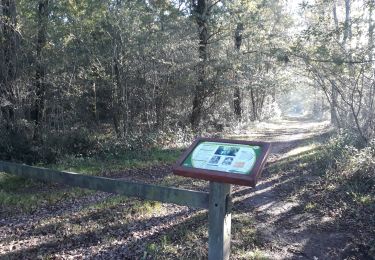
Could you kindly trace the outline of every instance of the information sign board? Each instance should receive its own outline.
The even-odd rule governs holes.
[[[249,186],[255,186],[259,175],[265,163],[270,148],[270,144],[265,142],[257,142],[237,140],[218,139],[200,138],[195,141],[181,157],[173,168],[173,172],[178,175],[207,180]]]

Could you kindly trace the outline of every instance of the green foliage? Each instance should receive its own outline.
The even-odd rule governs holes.
[[[73,129],[65,133],[52,133],[46,136],[46,140],[44,146],[49,148],[51,153],[55,155],[55,160],[63,155],[74,155],[80,157],[84,156],[85,157],[92,155],[98,150],[99,146],[99,141],[94,133],[85,128],[76,128],[78,129]],[[46,160],[50,162],[52,160]]]
[[[363,147],[363,144],[358,137],[354,136],[350,133],[342,133],[331,139],[325,147],[320,151],[318,159],[323,163],[319,166],[323,169],[331,169],[333,173],[336,171],[340,172],[346,176],[364,176],[368,175],[374,165],[374,157],[375,155],[373,147],[373,143],[370,143],[369,146]]]
[[[362,148],[357,148],[354,146],[346,145],[342,154],[337,160],[337,169],[341,174],[344,179],[347,180],[350,186],[350,192],[353,196],[357,202],[361,202],[372,201],[368,196],[373,196],[373,199],[375,199],[375,149],[374,142],[371,142],[369,146]],[[355,195],[359,193],[363,194],[364,198],[359,198]]]
[[[325,214],[336,216],[337,221],[342,222],[344,226],[349,224],[348,229],[356,229],[360,234],[357,243],[359,247],[363,247],[362,252],[370,256],[374,257],[374,231],[372,228],[375,224],[375,152],[373,141],[368,146],[358,148],[350,144],[350,138],[346,137],[340,137],[330,143],[327,147],[331,147],[334,152],[331,156],[323,159],[327,161],[334,161],[335,163],[326,169],[326,174],[321,184],[324,192],[320,192],[317,199],[322,202],[316,208]],[[358,139],[354,138],[354,142]]]
[[[0,159],[5,160],[15,160],[30,164],[37,162],[51,163],[54,162],[63,155],[88,156],[93,154],[98,148],[98,142],[94,134],[90,133],[86,128],[77,129],[64,133],[53,132],[43,135],[41,143],[34,140],[34,126],[25,120],[21,120],[7,126],[0,126],[0,133],[3,138],[0,141]]]
[[[347,134],[342,134],[330,139],[327,145],[322,149],[321,149],[317,159],[320,163],[317,167],[323,170],[323,171],[327,169],[332,169],[333,171],[339,167],[340,162],[346,161],[348,153],[348,151],[356,141],[351,135]]]
[[[32,143],[33,131],[32,126],[27,121],[21,120],[7,125],[0,125],[0,158],[4,160],[10,160],[16,158],[27,163],[34,161],[33,147]]]
[[[197,67],[200,63],[197,27],[192,16],[191,5],[183,1],[179,4],[175,1],[102,1],[94,0],[49,2],[48,17],[45,26],[46,44],[38,51],[38,37],[41,27],[38,18],[38,2],[20,0],[17,4],[17,31],[22,37],[16,59],[19,77],[8,86],[17,90],[10,102],[15,112],[14,117],[6,119],[7,115],[0,110],[0,123],[25,124],[15,129],[0,129],[1,133],[13,140],[0,143],[0,157],[25,162],[52,162],[65,155],[90,156],[105,143],[120,142],[129,149],[169,145],[176,140],[191,138],[189,121],[195,88],[198,82]],[[233,119],[232,99],[234,86],[239,86],[244,97],[243,108],[243,120],[269,118],[273,111],[267,108],[263,114],[262,108],[275,101],[268,96],[279,87],[278,81],[279,75],[278,64],[286,60],[286,56],[278,62],[279,56],[271,50],[281,49],[283,30],[288,24],[288,16],[282,16],[282,5],[277,1],[256,1],[211,3],[208,33],[209,40],[208,57],[204,75],[207,99],[202,108],[204,121],[203,130],[222,129],[219,119],[230,124]],[[233,34],[238,22],[244,25],[242,48],[238,51],[233,48]],[[41,119],[38,123],[32,116],[39,99],[43,105],[40,112]],[[43,88],[36,87],[35,74],[41,77]],[[108,140],[99,140],[104,127]],[[250,90],[254,90],[252,103],[244,101],[250,97]],[[44,67],[42,75],[38,73],[40,65]],[[0,92],[1,103],[4,98]]]
[[[367,143],[375,136],[373,106],[375,97],[374,90],[373,58],[374,54],[374,6],[369,4],[365,1],[360,1],[356,3],[346,0],[341,3],[334,1],[316,1],[302,9],[302,14],[306,17],[305,21],[307,26],[302,31],[297,44],[299,52],[296,56],[301,57],[307,67],[315,86],[323,91],[329,102],[332,123],[341,129],[355,133],[363,143]]]
[[[153,133],[129,136],[125,139],[120,139],[103,134],[101,135],[84,127],[80,127],[63,132],[52,131],[43,135],[41,143],[33,141],[33,137],[34,127],[25,121],[21,121],[16,124],[8,126],[0,126],[0,133],[3,137],[0,141],[0,159],[20,161],[28,164],[39,163],[48,164],[67,161],[74,165],[80,164],[87,165],[81,167],[91,173],[93,169],[100,170],[99,166],[103,160],[116,166],[120,165],[126,167],[149,165],[150,163],[165,162],[172,162],[180,152],[178,151],[162,149],[163,146],[172,147],[180,146],[189,142],[192,140],[191,135],[181,131],[172,133],[171,131],[156,131]]]

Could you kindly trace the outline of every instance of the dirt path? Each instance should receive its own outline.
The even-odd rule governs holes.
[[[274,259],[341,259],[349,240],[348,234],[342,230],[337,230],[333,227],[329,228],[325,224],[333,220],[326,217],[320,218],[305,210],[307,205],[314,202],[301,200],[295,195],[297,189],[303,189],[304,184],[318,181],[318,177],[304,172],[279,172],[271,174],[269,171],[265,171],[256,189],[248,193],[244,191],[238,191],[236,198],[236,211],[241,212],[242,208],[253,210],[248,214],[256,219],[258,235],[262,245],[262,251],[267,258]],[[312,150],[314,146],[308,141],[325,141],[324,134],[330,131],[329,127],[326,122],[318,123],[295,120],[283,121],[263,125],[266,130],[262,131],[262,126],[258,127],[253,136],[261,140],[267,140],[273,142],[272,152],[270,156],[271,164],[292,156]]]
[[[104,193],[97,193],[78,200],[66,201],[53,208],[41,209],[29,214],[0,219],[0,259],[34,259],[38,257],[53,259],[80,259],[85,258],[108,259],[150,259],[145,251],[151,242],[160,240],[164,233],[174,233],[177,226],[190,221],[185,228],[184,234],[190,230],[198,229],[205,220],[204,213],[184,207],[167,204],[156,207],[152,203],[152,210],[148,210],[137,200],[119,200],[116,196]],[[234,190],[235,206],[233,215],[241,215],[251,219],[256,230],[257,243],[263,256],[272,259],[340,259],[349,239],[345,231],[337,230],[330,224],[332,219],[319,217],[306,210],[313,201],[302,200],[296,194],[303,191],[305,184],[317,181],[317,177],[303,172],[270,170],[273,164],[315,148],[313,142],[324,141],[324,136],[329,130],[328,124],[295,119],[261,124],[256,129],[249,129],[252,135],[238,134],[236,138],[265,140],[273,142],[273,146],[269,164],[256,189],[236,186]],[[156,168],[164,178],[170,176],[170,166]],[[187,259],[199,258],[200,254],[186,256],[182,247],[175,252],[178,255],[182,254]],[[202,250],[203,256],[205,248],[198,244],[189,245],[196,251]],[[127,178],[133,176],[131,172],[125,172],[122,177]]]

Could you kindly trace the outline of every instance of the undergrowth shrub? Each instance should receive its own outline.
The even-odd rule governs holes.
[[[165,148],[172,149],[176,148],[180,148],[187,145],[191,143],[194,138],[194,136],[192,132],[188,130],[156,130],[145,133],[132,134],[122,138],[112,137],[107,138],[102,140],[98,143],[98,147],[96,155],[103,156],[116,156],[121,154],[127,151],[140,151],[140,153],[154,149]]]
[[[33,145],[32,139],[33,135],[33,126],[25,120],[19,120],[9,124],[4,124],[0,125],[0,159],[5,160],[17,160],[22,161],[27,163],[35,161],[35,151]]]
[[[99,141],[94,133],[85,128],[75,128],[62,133],[59,132],[49,133],[45,135],[45,140],[43,143],[43,148],[52,153],[57,157],[68,154],[70,155],[85,156],[89,156],[95,153],[99,147]]]
[[[353,184],[357,187],[360,187],[361,192],[375,192],[375,140],[370,142],[368,146],[359,149],[352,146],[347,148],[345,154],[345,160],[341,160],[338,165],[342,176],[346,179],[350,179]]]
[[[73,156],[78,158],[99,156],[103,157],[115,157],[123,154],[129,151],[138,151],[142,153],[149,151],[155,148],[179,148],[192,142],[194,135],[189,128],[159,130],[155,129],[147,132],[138,132],[127,135],[126,137],[120,138],[110,133],[98,133],[98,131],[91,130],[85,127],[76,127],[63,131],[50,131],[47,129],[43,129],[42,133],[37,141],[33,139],[34,135],[34,125],[25,121],[21,121],[8,126],[0,125],[0,160],[15,161],[29,164],[38,163],[56,163],[60,159]]]
[[[327,187],[336,187],[335,191],[340,198],[348,202],[356,204],[362,202],[375,202],[375,140],[364,146],[360,143],[358,143],[356,138],[349,134],[345,134],[341,133],[335,137],[330,139],[326,145],[324,145],[313,161],[315,162],[310,166],[314,167],[314,172],[319,172],[323,174],[324,182]],[[375,206],[374,208],[374,216],[375,214]]]
[[[63,132],[51,132],[44,130],[40,139],[34,141],[34,125],[24,120],[19,120],[14,123],[0,126],[0,160],[15,161],[30,164],[38,162],[51,163],[55,162],[60,157],[68,154],[80,156],[89,156],[97,151],[98,147],[98,142],[96,136],[88,130],[84,128],[80,129],[73,129]]]
[[[348,151],[354,147],[356,142],[349,133],[342,133],[338,135],[329,139],[327,144],[322,148],[318,154],[316,154],[315,162],[314,167],[316,171],[322,172],[326,172],[326,170],[336,171],[341,162],[347,161]]]
[[[327,146],[329,151],[334,152],[325,159],[335,162],[326,170],[326,176],[325,187],[333,186],[336,188],[331,192],[327,192],[324,201],[326,201],[331,212],[335,212],[336,216],[340,216],[341,221],[345,223],[351,223],[353,229],[362,230],[357,237],[355,242],[360,250],[367,254],[372,260],[375,256],[375,248],[374,229],[371,228],[375,226],[375,140],[373,140],[365,146],[357,142],[355,138],[341,135],[330,142]]]

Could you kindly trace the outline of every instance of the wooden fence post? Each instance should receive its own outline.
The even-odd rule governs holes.
[[[231,191],[232,185],[224,183],[210,182],[209,203],[209,239],[208,260],[228,260],[230,255],[231,227]]]

